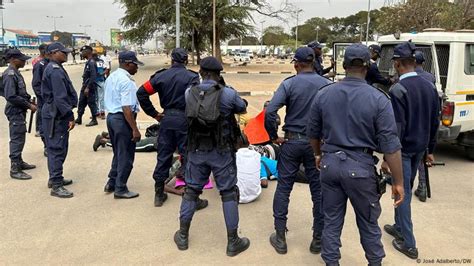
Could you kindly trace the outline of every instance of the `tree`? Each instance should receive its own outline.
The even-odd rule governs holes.
[[[279,26],[271,26],[264,29],[263,40],[263,44],[273,46],[282,45],[285,41],[291,37],[289,35],[285,33],[283,27]]]

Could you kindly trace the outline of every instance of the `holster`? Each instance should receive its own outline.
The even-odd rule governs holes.
[[[381,170],[378,174],[375,168],[376,179],[377,191],[377,193],[381,196],[386,192],[387,180],[387,175],[382,173]]]

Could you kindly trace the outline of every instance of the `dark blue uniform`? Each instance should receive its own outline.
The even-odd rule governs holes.
[[[322,57],[316,57],[315,61],[314,62],[313,69],[314,67],[315,72],[321,76],[322,76],[330,72],[331,68],[331,67],[325,69],[322,64]]]
[[[157,71],[138,91],[137,96],[142,108],[146,114],[154,118],[158,113],[150,101],[149,96],[158,93],[160,102],[160,106],[164,109],[164,116],[160,123],[159,137],[158,138],[157,163],[153,175],[155,182],[155,190],[163,185],[169,174],[169,170],[172,165],[172,160],[173,154],[177,148],[185,163],[186,153],[187,120],[184,112],[185,108],[185,91],[190,87],[199,83],[199,77],[196,72],[186,69],[185,65],[180,63],[174,63],[170,69]]]
[[[63,164],[66,158],[68,150],[68,145],[69,133],[68,129],[70,121],[74,121],[74,115],[72,110],[77,106],[77,94],[67,73],[61,65],[51,60],[44,71],[43,76],[41,92],[44,102],[42,110],[42,124],[45,135],[46,143],[48,154],[48,162],[49,178],[53,187],[58,186],[62,186],[63,178]]]
[[[323,202],[324,228],[322,236],[322,258],[328,264],[337,264],[341,256],[339,250],[341,246],[340,236],[342,231],[346,209],[347,199],[349,199],[354,209],[363,247],[368,261],[375,264],[380,263],[385,255],[381,241],[381,231],[377,222],[381,209],[376,186],[375,167],[376,162],[371,153],[375,151],[386,153],[393,153],[401,148],[397,133],[393,111],[389,98],[385,94],[370,86],[362,79],[346,77],[343,81],[327,86],[318,93],[309,114],[308,135],[311,139],[322,139],[324,143],[322,147],[321,176]]]
[[[27,128],[25,119],[27,110],[30,108],[30,100],[31,96],[27,93],[25,81],[19,71],[12,66],[10,66],[3,72],[2,76],[4,89],[4,96],[7,102],[5,108],[5,114],[9,122],[10,141],[9,144],[10,153],[9,157],[13,165],[15,163],[19,164],[23,162],[22,153],[25,144]]]
[[[436,84],[436,79],[434,75],[426,71],[421,67],[423,66],[417,66],[416,68],[415,66],[415,71],[418,75],[418,76],[422,77],[428,81],[434,84]]]
[[[371,63],[367,72],[366,79],[366,80],[369,85],[376,84],[380,84],[386,86],[392,85],[391,84],[391,80],[382,76],[379,70],[376,62],[371,62]]]
[[[98,109],[97,108],[96,96],[97,90],[96,80],[98,75],[96,61],[92,58],[90,58],[85,65],[83,74],[82,79],[83,79],[82,86],[80,93],[79,103],[78,108],[78,118],[82,118],[85,111],[86,106],[89,106],[91,113],[92,117],[95,118],[97,114]],[[89,93],[87,97],[85,96],[84,91],[87,88],[89,88]]]
[[[277,138],[277,128],[275,127],[278,111],[281,107],[286,106],[286,110],[285,123],[283,127],[286,141],[281,147],[281,152],[277,167],[279,175],[278,182],[274,197],[273,206],[274,223],[276,231],[286,230],[289,198],[301,164],[304,165],[306,175],[310,184],[310,188],[313,204],[313,236],[319,238],[321,235],[323,221],[320,209],[321,199],[321,189],[319,177],[319,173],[316,168],[312,149],[309,143],[309,139],[306,135],[306,129],[310,107],[313,100],[320,88],[330,83],[329,81],[313,72],[306,72],[288,78],[282,82],[266,109],[265,116],[265,127],[272,141]]]
[[[42,129],[42,124],[41,111],[43,104],[43,99],[41,93],[41,88],[42,78],[44,70],[49,62],[49,59],[45,58],[42,58],[41,60],[36,63],[33,67],[33,72],[32,70],[33,75],[32,82],[32,87],[37,99],[37,106],[36,127],[36,131],[38,131],[39,132],[43,142],[45,143],[44,137],[44,133]]]

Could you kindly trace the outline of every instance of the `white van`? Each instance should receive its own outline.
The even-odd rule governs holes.
[[[438,141],[447,141],[464,146],[467,154],[469,158],[474,160],[474,30],[463,30],[452,32],[448,32],[443,29],[427,29],[419,33],[406,33],[382,36],[377,40],[382,49],[381,56],[378,66],[381,73],[386,76],[393,76],[395,73],[391,59],[393,54],[393,49],[396,44],[410,40],[424,53],[425,59],[423,66],[425,70],[435,75],[437,83],[436,86],[443,97],[440,129],[438,133]]]

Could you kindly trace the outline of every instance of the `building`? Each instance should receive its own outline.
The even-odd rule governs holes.
[[[56,32],[60,34],[55,35],[52,40],[51,33],[52,32],[38,32],[38,36],[40,41],[40,43],[50,43],[54,41],[59,41],[65,44],[66,46],[81,47],[85,45],[89,45],[91,42],[91,37],[86,34],[82,33],[80,33]],[[68,39],[63,39],[66,38]]]
[[[34,34],[32,31],[13,29],[4,29],[5,34],[4,35],[4,43],[10,45],[8,46],[12,46],[20,48],[33,48],[33,49],[38,47],[40,42],[38,35]]]

